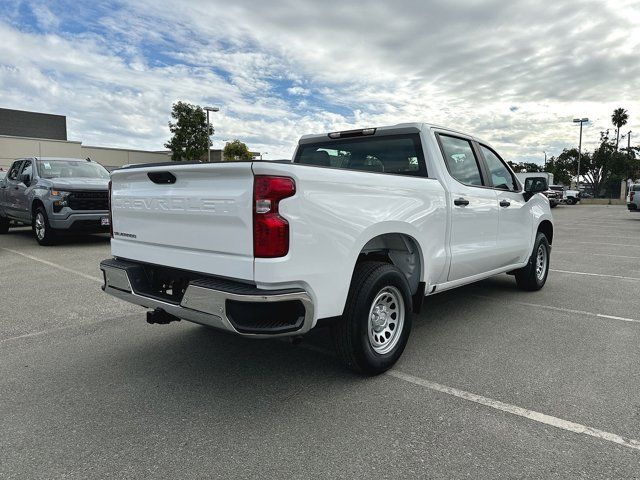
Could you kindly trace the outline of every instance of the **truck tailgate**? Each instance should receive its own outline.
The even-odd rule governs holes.
[[[114,171],[112,175],[112,219],[113,225],[112,254],[117,257],[241,279],[253,280],[253,243],[252,222],[253,176],[251,162],[220,164],[173,164],[130,168]]]

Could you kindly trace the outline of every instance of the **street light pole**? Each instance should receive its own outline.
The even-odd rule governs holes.
[[[544,168],[546,172],[547,159],[547,155],[546,151],[543,151],[544,155]]]
[[[573,119],[573,123],[580,123],[579,145],[578,166],[577,168],[576,187],[578,191],[579,189],[580,163],[581,161],[581,147],[582,135],[583,123],[589,122],[589,118],[575,118],[577,119]]]
[[[210,157],[211,149],[211,137],[209,133],[211,129],[211,126],[209,118],[209,113],[212,112],[217,112],[219,111],[219,107],[213,107],[205,106],[204,109],[207,113],[207,122],[208,144],[208,163],[211,163],[211,155]]]

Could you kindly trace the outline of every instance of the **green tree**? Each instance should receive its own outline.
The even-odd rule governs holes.
[[[569,158],[565,157],[561,158],[557,158],[552,156],[547,163],[545,171],[554,175],[554,183],[557,184],[567,185],[571,183],[571,179],[575,168],[573,161]],[[577,158],[577,151],[576,153],[576,160]]]
[[[252,160],[253,156],[246,145],[238,139],[236,139],[231,142],[226,143],[223,152],[223,157],[224,161],[232,161],[237,160],[244,161],[248,161]]]
[[[171,139],[165,145],[172,153],[171,157],[173,161],[180,161],[184,160],[188,161],[199,160],[206,154],[210,144],[210,137],[213,133],[213,128],[207,124],[205,111],[199,106],[179,101],[173,104],[171,115],[175,122],[169,122],[169,128],[172,135]]]
[[[618,151],[620,127],[626,125],[629,117],[627,112],[624,108],[620,107],[620,108],[615,109],[611,117],[612,124],[616,127],[616,139],[615,150]]]
[[[515,163],[517,162],[508,161],[507,163],[510,165],[514,172],[519,173],[534,173],[543,171],[543,166],[537,164],[532,162],[523,162]]]

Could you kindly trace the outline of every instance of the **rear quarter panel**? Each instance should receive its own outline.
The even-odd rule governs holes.
[[[422,280],[431,283],[446,269],[447,256],[445,248],[446,223],[445,192],[438,181],[427,178],[353,171],[303,165],[257,162],[252,166],[256,175],[282,175],[292,177],[296,183],[296,195],[280,202],[280,214],[290,222],[290,249],[287,256],[276,259],[256,259],[254,270],[256,284],[268,288],[293,284],[305,287],[314,298],[316,306],[316,319],[342,315],[357,258],[365,244],[374,237],[387,233],[402,233],[413,237],[421,248]]]

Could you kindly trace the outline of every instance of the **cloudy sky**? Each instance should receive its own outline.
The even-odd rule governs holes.
[[[543,161],[543,149],[552,155],[577,144],[578,130],[570,119],[585,115],[594,121],[583,132],[586,148],[594,147],[601,129],[609,128],[612,109],[621,106],[629,110],[630,122],[622,131],[637,131],[634,144],[640,143],[640,0],[599,1],[583,0],[440,0],[348,2],[344,0],[236,1],[207,0],[179,1],[148,0],[95,2],[73,0],[35,1],[0,0],[0,107],[66,114],[70,138],[91,145],[160,150],[169,136],[167,124],[172,102],[179,100],[222,108],[211,120],[217,130],[212,142],[218,148],[228,139],[240,138],[253,150],[268,152],[267,158],[288,158],[300,134],[423,120],[464,130],[486,139],[512,161]]]

